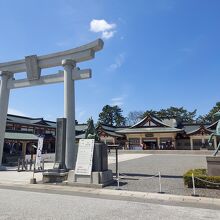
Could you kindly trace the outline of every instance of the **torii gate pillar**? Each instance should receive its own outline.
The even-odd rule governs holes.
[[[7,83],[9,79],[13,76],[13,74],[7,71],[2,71],[1,73],[1,77],[0,94],[0,146],[4,146],[4,138],[2,138],[5,134],[6,123],[8,106],[9,100],[10,89],[7,88]],[[0,165],[1,167],[1,162],[3,154],[3,149],[4,148],[0,149]]]
[[[64,116],[66,119],[66,151],[65,162],[67,169],[74,169],[76,157],[75,136],[75,89],[74,80],[72,80],[72,74],[73,70],[76,65],[76,63],[72,60],[62,60],[62,64],[64,68]]]

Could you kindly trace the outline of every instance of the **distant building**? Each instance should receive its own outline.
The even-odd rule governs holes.
[[[160,119],[151,115],[147,115],[145,118],[136,124],[130,127],[118,127],[101,124],[96,128],[100,138],[100,140],[108,145],[112,145],[119,144],[122,149],[135,149],[146,150],[150,149],[159,150],[184,150],[215,149],[219,141],[215,136],[211,147],[208,143],[209,136],[216,130],[217,122],[210,124],[187,123],[179,124],[178,125],[175,119]],[[45,120],[42,118],[36,118],[26,117],[8,114],[7,117],[6,130],[4,143],[3,162],[7,162],[8,159],[16,161],[18,157],[25,157],[25,155],[35,154],[38,140],[38,136],[44,136],[44,140],[43,153],[55,153],[56,122]],[[87,128],[87,124],[76,124],[75,128],[76,132],[76,143],[82,138],[85,138],[85,132]]]
[[[128,142],[127,148],[130,149],[145,149],[143,150],[152,149],[175,149],[176,147],[176,137],[177,133],[181,133],[183,129],[176,128],[176,122],[174,119],[170,120],[161,120],[157,118],[150,115],[148,115],[142,120],[129,128],[124,129],[117,131],[121,134],[125,135]]]
[[[202,149],[206,149],[211,150],[217,147],[217,143],[218,144],[220,140],[216,139],[214,136],[214,140],[212,142],[212,146],[208,145],[208,140],[211,134],[216,131],[217,122],[216,122],[212,124],[203,124],[191,123],[193,124],[186,123],[181,125],[181,127],[183,131],[182,133],[178,133],[176,139],[176,148],[179,149],[197,150]]]
[[[219,141],[215,138],[212,146],[209,146],[208,141],[210,134],[214,132],[216,128],[217,122],[210,124],[203,124],[191,123],[193,124],[185,123],[178,126],[176,119],[160,119],[151,115],[147,115],[145,118],[136,124],[130,127],[116,127],[105,125],[99,125],[98,130],[100,137],[102,141],[108,144],[113,144],[118,143],[126,149],[141,149],[146,150],[150,149],[161,150],[189,150],[210,149],[214,149],[217,145]]]
[[[99,124],[97,128],[96,128],[101,141],[108,145],[113,145],[118,144],[122,146],[124,146],[125,142],[126,142],[126,138],[124,134],[119,134],[118,131],[125,128],[126,127],[119,127],[111,126],[103,124]]]
[[[23,157],[27,155],[36,153],[36,148],[32,146],[37,146],[39,136],[43,136],[44,138],[43,153],[54,153],[55,151],[56,126],[56,122],[45,120],[42,118],[36,118],[26,117],[8,114],[7,116],[6,129],[5,137],[4,141],[3,158],[3,163],[8,161],[8,160],[12,161],[16,161],[18,157]],[[85,124],[76,124],[76,140],[81,139],[88,125]]]

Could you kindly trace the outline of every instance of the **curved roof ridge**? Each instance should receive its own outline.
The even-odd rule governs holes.
[[[141,124],[142,123],[148,118],[150,117],[152,119],[158,123],[167,127],[172,127],[163,122],[158,118],[150,114],[147,115],[140,121],[134,125],[129,128],[134,128]]]
[[[217,124],[218,122],[218,120],[212,123],[212,124],[207,126],[206,128],[208,128],[208,129],[213,126]]]
[[[199,130],[203,129],[211,133],[214,132],[209,129],[207,128],[209,127],[207,127],[202,124],[199,126],[199,127],[194,130],[191,131],[186,134],[189,134],[187,135],[192,134],[199,131]]]

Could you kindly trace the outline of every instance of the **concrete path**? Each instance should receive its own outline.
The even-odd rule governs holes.
[[[189,219],[193,220],[204,219],[220,219],[220,211],[201,208],[183,207],[148,203],[129,201],[125,201],[106,199],[94,198],[78,196],[55,194],[32,192],[16,191],[14,190],[0,189],[1,200],[0,201],[0,219],[14,219],[18,220],[29,219],[78,219],[76,220],[85,219],[129,219],[163,219],[176,220]]]
[[[152,154],[139,154],[135,153],[131,154],[126,153],[122,154],[119,154],[118,157],[119,162],[121,162],[131,160],[140,158],[149,156]],[[112,153],[108,154],[108,163],[111,164],[115,163],[116,161],[116,157],[114,152],[110,152]]]
[[[0,184],[3,183],[7,184],[5,183],[24,184],[28,184],[30,183],[30,179],[33,178],[33,172],[29,171],[30,172],[18,172],[16,171],[17,167],[8,167],[7,171],[0,171]],[[150,156],[150,154],[119,154],[119,162],[121,162],[136,159],[148,156]],[[115,155],[114,153],[110,153],[108,157],[108,160],[109,164],[114,164],[116,161]],[[42,179],[42,173],[35,173],[34,176],[37,180],[37,181],[41,181]],[[52,163],[45,163],[45,169],[52,169],[54,164]]]

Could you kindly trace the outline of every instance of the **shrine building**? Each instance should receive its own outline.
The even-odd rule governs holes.
[[[208,143],[208,140],[211,134],[216,130],[217,122],[210,124],[187,123],[179,124],[177,123],[176,119],[160,119],[152,115],[148,115],[142,120],[133,126],[127,127],[117,127],[106,125],[100,124],[97,129],[101,140],[107,144],[119,144],[123,149],[138,150],[196,150],[205,149],[212,150],[216,147],[220,140],[217,140],[215,136],[211,147]]]

